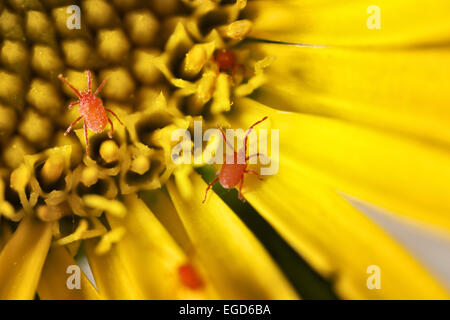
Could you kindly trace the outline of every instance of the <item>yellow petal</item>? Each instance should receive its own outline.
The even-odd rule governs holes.
[[[424,6],[420,0],[399,0],[395,1],[385,0],[372,1],[366,0],[344,1],[339,2],[310,0],[302,1],[291,0],[283,1],[258,1],[249,1],[245,16],[253,22],[253,26],[250,36],[257,38],[268,40],[321,45],[348,46],[364,46],[381,45],[396,46],[414,44],[427,44],[447,42],[449,38],[450,22],[448,15],[450,4],[447,0],[435,0]]]
[[[38,288],[38,292],[40,299],[47,300],[98,300],[100,297],[96,290],[84,274],[78,269],[80,272],[80,288],[69,289],[67,283],[71,275],[76,275],[68,268],[71,266],[76,266],[76,262],[65,248],[61,247],[55,247],[50,250],[43,269],[42,272]]]
[[[49,249],[52,234],[51,229],[51,224],[40,222],[31,216],[27,216],[22,221],[17,229],[0,254],[0,299],[33,299],[35,294],[42,268]]]
[[[206,203],[202,204],[206,184],[197,173],[193,173],[192,180],[195,195],[190,200],[184,200],[177,189],[173,181],[168,181],[167,185],[170,195],[196,251],[199,260],[208,272],[211,281],[224,299],[297,299],[297,295],[263,247],[248,229],[222,200],[213,193]]]
[[[168,195],[163,191],[157,190],[159,191],[147,192],[143,192],[141,196],[147,205],[171,235],[177,243],[185,252],[189,251],[192,247],[192,245],[185,229],[176,210],[173,205]]]
[[[141,284],[146,299],[199,299],[212,298],[214,293],[212,288],[206,282],[204,287],[192,290],[183,285],[179,276],[179,267],[183,265],[187,262],[187,257],[168,232],[145,204],[142,200],[138,199],[136,195],[130,195],[125,197],[125,203],[129,211],[129,215],[123,222],[112,217],[107,217],[112,227],[124,226],[128,232],[117,246],[126,259],[128,268]]]
[[[240,121],[233,121],[235,127],[247,127],[264,113],[268,115],[273,128],[280,128],[280,145],[279,172],[272,176],[265,176],[263,182],[249,175],[246,176],[243,192],[245,197],[300,255],[325,277],[334,278],[337,291],[341,297],[355,299],[446,299],[450,296],[448,292],[401,247],[371,221],[355,209],[331,188],[311,178],[309,170],[304,166],[302,157],[298,153],[298,148],[304,149],[308,147],[302,137],[306,131],[305,127],[312,128],[299,115],[272,111],[265,107],[257,106],[250,101],[238,101]],[[380,266],[381,272],[381,290],[369,290],[367,286],[367,268],[372,265]],[[303,131],[294,136],[302,141],[297,142],[293,139],[288,139],[288,132]],[[319,148],[326,150],[329,145],[317,140]],[[359,134],[354,134],[353,139],[368,138]],[[328,126],[321,125],[321,134]],[[317,143],[312,139],[311,144]],[[291,157],[299,155],[297,159]],[[288,127],[295,124],[297,127]]]
[[[283,155],[283,161],[294,163],[310,176],[331,186],[336,189],[398,213],[447,230],[450,229],[448,186],[450,179],[450,155],[446,150],[407,138],[362,127],[335,119],[295,113],[277,111],[249,99],[243,98],[236,101],[236,117],[233,117],[235,127],[244,128],[264,116],[268,116],[273,128],[280,129],[280,155]]]
[[[128,211],[126,217],[122,220],[108,214],[108,221],[113,229],[122,227],[126,229],[126,233],[120,241],[114,245],[108,253],[98,256],[92,250],[92,242],[87,250],[89,261],[93,263],[93,270],[100,292],[109,298],[118,299],[127,299],[131,298],[142,299],[165,299],[192,298],[194,293],[183,289],[178,274],[178,268],[186,262],[186,256],[153,214],[144,203],[134,195],[129,195],[124,197]],[[199,296],[205,298],[208,292],[201,291]]]
[[[450,102],[450,91],[444,89],[450,70],[450,51],[437,48],[431,49],[388,50],[382,51],[335,49],[331,48],[315,48],[273,44],[257,44],[249,46],[254,51],[259,51],[261,56],[272,55],[276,57],[272,65],[264,71],[269,82],[258,91],[257,100],[265,104],[283,109],[330,116],[435,140],[450,145],[450,114],[447,109]]]
[[[5,221],[6,220],[0,220],[0,253],[10,238],[12,234],[11,228],[9,226]]]
[[[342,198],[329,188],[314,182],[297,170],[295,164],[280,158],[281,166],[280,171],[276,176],[268,178],[263,182],[246,177],[245,197],[278,231],[294,248],[325,276],[336,278],[335,287],[340,297],[353,299],[448,299],[450,295],[431,275],[402,248],[378,227],[363,215],[353,208]],[[372,265],[379,266],[381,271],[381,290],[369,290],[367,286],[367,268]]]
[[[116,248],[112,247],[110,251],[103,255],[98,255],[95,251],[98,241],[97,239],[89,239],[84,242],[85,246],[86,254],[88,258],[89,264],[94,276],[98,290],[100,295],[106,299],[144,299],[143,295],[137,283],[133,281],[133,279],[124,265],[125,263],[118,253]]]

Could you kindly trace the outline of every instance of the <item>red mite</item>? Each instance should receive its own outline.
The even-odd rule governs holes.
[[[202,288],[204,284],[202,280],[196,271],[190,263],[186,263],[184,264],[178,268],[179,277],[180,277],[182,283],[186,286],[191,289],[198,289]]]
[[[255,156],[261,155],[258,153],[247,156],[247,152],[248,136],[253,128],[253,127],[267,119],[267,116],[250,126],[244,137],[244,147],[239,150],[238,152],[234,151],[234,159],[233,163],[229,163],[232,161],[225,161],[220,171],[216,173],[216,177],[208,186],[206,190],[204,199],[202,202],[203,204],[206,200],[207,194],[210,189],[214,184],[218,180],[223,187],[229,189],[234,187],[240,182],[239,190],[239,199],[243,199],[241,190],[243,185],[244,179],[244,174],[247,173],[257,175],[260,180],[263,180],[258,173],[252,170],[247,169],[249,159]],[[226,136],[223,130],[218,126],[226,143],[230,148],[234,149],[232,145],[226,140]],[[245,155],[245,164],[238,164],[238,159],[243,159]]]
[[[218,68],[217,73],[222,72],[232,73],[233,75],[236,73],[237,67],[236,58],[233,52],[230,51],[225,49],[220,49],[214,52],[214,59],[217,64]]]
[[[88,77],[88,90],[81,92],[74,87],[60,74],[57,78],[70,87],[76,94],[79,98],[79,100],[70,104],[68,107],[69,110],[76,105],[79,104],[78,109],[81,115],[69,126],[64,135],[68,135],[74,126],[79,120],[84,119],[83,129],[84,128],[86,148],[89,157],[89,145],[87,133],[87,128],[97,133],[102,132],[105,128],[108,122],[111,124],[111,131],[107,134],[111,138],[114,131],[113,123],[108,117],[106,112],[108,112],[115,116],[119,123],[123,125],[123,124],[116,114],[111,110],[104,107],[101,99],[97,97],[97,96],[106,83],[106,79],[105,78],[93,95],[91,88],[91,71],[85,71]]]

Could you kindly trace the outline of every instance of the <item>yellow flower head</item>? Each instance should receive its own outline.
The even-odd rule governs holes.
[[[376,6],[360,0],[339,4],[332,1],[206,0],[86,0],[70,2],[59,0],[7,1],[0,4],[0,299],[77,299],[207,299],[390,298],[448,298],[448,279],[437,265],[397,236],[365,208],[355,207],[362,200],[388,210],[388,217],[407,221],[449,245],[450,207],[447,184],[450,179],[448,91],[445,87],[450,65],[448,47],[448,0],[436,0],[425,9],[413,6],[417,2],[380,0]],[[262,118],[259,134],[249,131],[253,154],[244,152],[245,166],[207,165],[215,159],[229,159],[218,152],[226,143],[220,134],[206,140],[208,129],[247,128]],[[66,278],[86,258],[93,278],[80,274],[73,284]],[[222,172],[240,173],[237,190],[225,191]],[[277,167],[276,173],[258,180],[264,157]],[[211,188],[205,181],[219,181],[205,202],[205,191]],[[381,269],[382,285],[368,273]],[[263,142],[266,134],[277,134],[264,149]],[[257,154],[260,163],[246,163]],[[243,148],[232,149],[236,159]],[[406,19],[398,17],[406,7]],[[237,199],[242,193],[246,202]]]

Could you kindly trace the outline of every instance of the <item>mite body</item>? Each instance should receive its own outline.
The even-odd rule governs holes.
[[[246,169],[247,164],[239,164],[238,159],[245,159],[245,148],[242,148],[238,153],[234,151],[234,159],[228,158],[222,166],[218,176],[219,181],[222,186],[229,189],[235,187],[242,179]]]
[[[236,73],[237,69],[238,66],[236,62],[236,58],[233,52],[230,51],[225,49],[218,49],[214,54],[214,61],[216,62],[218,69],[217,68],[217,73],[221,72],[230,73],[233,75]]]
[[[218,180],[223,187],[228,189],[233,188],[239,184],[238,194],[239,192],[239,199],[243,199],[241,192],[244,180],[244,175],[247,173],[256,175],[261,181],[262,179],[258,173],[252,170],[247,169],[249,159],[255,156],[261,155],[258,153],[247,156],[248,142],[248,137],[253,127],[267,119],[267,116],[258,121],[251,126],[250,126],[245,135],[244,140],[244,146],[237,153],[235,150],[233,155],[234,159],[227,158],[220,171],[216,173],[216,177],[208,186],[205,192],[205,196],[202,202],[203,204],[206,200],[207,194],[211,187],[212,187]],[[227,140],[224,131],[218,125],[218,127],[222,134],[224,140],[230,148],[234,149],[232,145]],[[245,163],[238,163],[240,159],[245,159]]]
[[[184,264],[178,268],[178,273],[182,283],[189,288],[194,290],[199,289],[201,289],[204,285],[203,281],[200,276],[194,268],[190,263],[186,263]]]
[[[83,119],[84,123],[83,125],[85,136],[86,150],[89,157],[89,143],[87,133],[88,128],[94,132],[98,133],[104,130],[108,122],[111,124],[111,130],[108,134],[111,139],[114,131],[113,124],[106,113],[108,112],[115,116],[119,123],[123,125],[123,124],[116,114],[111,110],[104,107],[101,99],[97,96],[106,83],[106,78],[96,90],[94,94],[92,94],[92,80],[90,71],[86,71],[88,78],[88,90],[83,91],[81,92],[74,87],[61,75],[57,76],[60,80],[71,88],[79,98],[79,100],[70,104],[68,107],[69,110],[79,103],[78,109],[81,115],[69,126],[65,133],[65,136],[69,134],[73,127],[79,120]]]
[[[82,115],[87,127],[94,132],[98,133],[103,131],[107,124],[109,119],[107,115],[101,99],[93,95],[91,95],[80,101],[79,107],[78,109],[81,115]]]

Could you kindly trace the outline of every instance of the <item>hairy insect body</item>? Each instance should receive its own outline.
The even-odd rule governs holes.
[[[69,134],[75,124],[79,121],[83,119],[83,127],[85,136],[86,152],[89,157],[89,142],[87,132],[87,128],[97,133],[102,132],[105,128],[108,122],[111,124],[111,130],[108,134],[111,139],[114,131],[113,123],[108,117],[106,112],[108,112],[115,116],[119,123],[123,125],[123,124],[116,114],[111,110],[104,107],[101,99],[97,96],[100,92],[106,82],[106,78],[103,81],[94,93],[92,93],[92,80],[90,71],[86,71],[88,79],[88,90],[81,92],[72,85],[61,75],[58,76],[59,79],[73,90],[77,96],[79,100],[72,103],[68,106],[68,110],[78,104],[78,110],[81,114],[68,128],[65,133],[65,136]]]
[[[247,163],[242,163],[242,158],[240,162],[238,153],[234,152],[234,159],[227,159],[224,164],[223,164],[219,174],[219,181],[223,187],[228,189],[233,188],[241,181],[245,171],[247,167]],[[243,158],[245,160],[245,154]]]
[[[105,128],[108,122],[108,117],[104,107],[101,99],[95,96],[89,95],[86,98],[82,99],[78,109],[81,115],[83,115],[87,127],[91,130],[97,133],[102,132]]]
[[[221,72],[232,73],[233,75],[236,73],[237,67],[236,59],[235,55],[231,51],[224,49],[220,49],[216,51],[214,55],[214,59],[217,64],[218,70],[217,68],[217,73]]]
[[[216,177],[208,186],[205,192],[205,196],[202,202],[206,202],[207,193],[218,180],[223,187],[229,189],[239,185],[238,192],[239,199],[243,200],[242,192],[242,188],[244,180],[244,175],[247,173],[256,175],[261,181],[262,179],[256,171],[248,169],[247,170],[248,160],[252,157],[261,155],[258,153],[247,156],[248,144],[248,136],[253,128],[253,127],[269,118],[266,116],[249,127],[244,138],[244,146],[237,153],[235,150],[233,156],[228,156],[220,171],[216,173]],[[218,127],[226,144],[232,149],[234,149],[231,143],[227,141],[225,133],[218,124]]]

